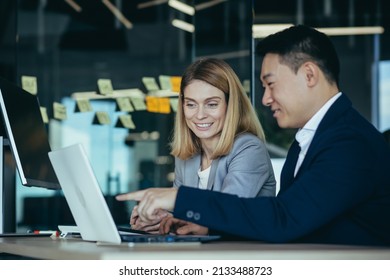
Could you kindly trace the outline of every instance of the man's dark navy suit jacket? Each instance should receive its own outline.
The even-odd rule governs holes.
[[[249,239],[270,242],[299,242],[370,245],[390,245],[390,150],[381,133],[377,130],[353,108],[349,99],[343,93],[330,108],[319,125],[305,158],[295,178],[293,172],[295,165],[294,153],[296,142],[292,144],[282,171],[280,191],[276,197],[238,198],[237,196],[185,187],[179,188],[174,211],[175,217],[202,225],[216,231]]]

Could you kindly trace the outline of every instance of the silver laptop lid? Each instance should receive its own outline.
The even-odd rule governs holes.
[[[81,144],[76,144],[71,146],[49,152],[49,157],[53,167],[61,186],[65,197],[75,221],[80,231],[81,236],[83,240],[92,241],[97,241],[121,244],[121,239],[109,209],[103,195],[86,153]]]

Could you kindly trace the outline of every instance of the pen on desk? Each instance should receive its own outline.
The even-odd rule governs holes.
[[[59,231],[51,230],[29,230],[28,233],[41,234],[49,234],[55,236],[59,236],[60,234],[60,232]]]

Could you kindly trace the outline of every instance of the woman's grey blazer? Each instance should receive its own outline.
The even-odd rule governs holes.
[[[226,193],[235,194],[241,197],[272,196],[276,196],[276,183],[270,157],[265,145],[260,139],[252,134],[246,133],[236,137],[232,150],[228,155],[213,160],[210,172],[207,189]],[[182,160],[175,157],[175,174],[174,187],[179,187],[183,185],[198,188],[199,181],[198,172],[201,162],[201,155],[198,154],[187,160]]]

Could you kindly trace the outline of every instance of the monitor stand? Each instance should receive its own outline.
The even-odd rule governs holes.
[[[0,234],[4,233],[4,222],[3,224],[4,216],[4,209],[3,204],[4,206],[3,195],[3,173],[4,157],[3,153],[4,147],[3,138],[4,137],[0,136],[1,149],[0,150]]]
[[[0,234],[5,233],[12,233],[16,232],[16,190],[15,183],[16,167],[14,168],[6,164],[5,158],[7,152],[10,152],[8,140],[1,136],[0,137],[0,146],[1,144],[0,153]],[[12,156],[6,158],[9,159],[14,160]]]

